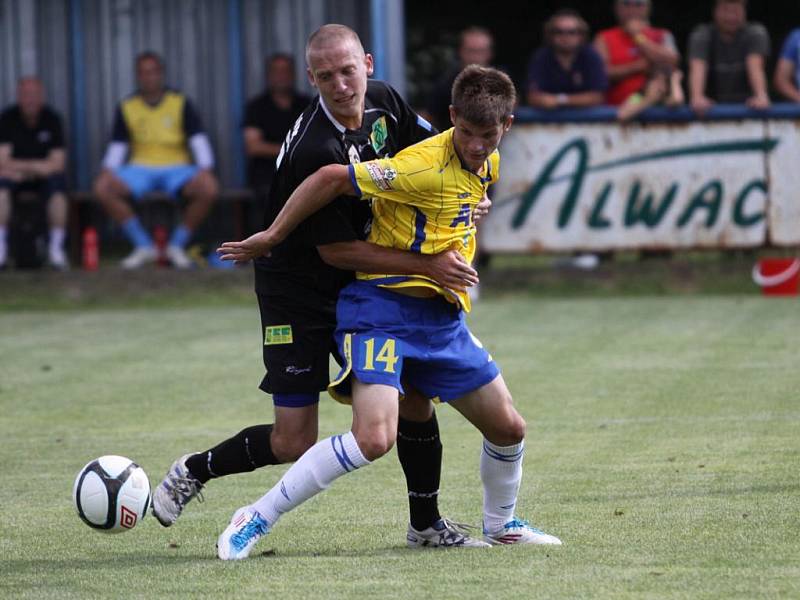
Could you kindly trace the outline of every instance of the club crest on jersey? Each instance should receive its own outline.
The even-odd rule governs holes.
[[[280,325],[276,326],[269,326],[265,327],[264,346],[272,345],[292,344],[293,340],[292,329],[291,325]]]
[[[388,136],[388,131],[385,117],[382,117],[373,123],[370,136],[371,144],[376,153],[379,153],[385,147]]]
[[[391,183],[397,176],[397,172],[390,168],[384,169],[377,164],[370,162],[364,163],[364,164],[374,184],[380,189],[384,191],[388,191],[393,189]]]

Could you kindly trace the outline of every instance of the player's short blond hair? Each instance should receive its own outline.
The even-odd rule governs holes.
[[[494,68],[475,65],[469,65],[463,69],[457,77],[452,88],[452,105],[457,116],[473,124],[489,126],[504,123],[512,114],[516,99],[516,91],[513,83],[508,75]]]
[[[310,68],[310,55],[315,50],[339,40],[351,40],[364,55],[364,49],[361,41],[357,33],[349,27],[339,24],[326,24],[314,31],[308,38],[305,50],[305,57],[306,63]]]

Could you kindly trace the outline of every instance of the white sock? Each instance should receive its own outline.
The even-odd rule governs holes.
[[[496,446],[484,438],[480,462],[480,473],[484,489],[483,522],[484,530],[490,532],[498,530],[513,517],[522,476],[522,466],[524,450],[524,441],[512,446]]]
[[[49,236],[49,244],[50,252],[52,253],[54,249],[58,250],[62,249],[65,238],[65,228],[59,227],[55,227],[50,229]]]
[[[294,463],[277,484],[250,507],[256,510],[273,526],[282,514],[286,513],[327,488],[335,480],[341,476],[371,463],[363,457],[351,431],[344,434],[324,439],[313,446]]]

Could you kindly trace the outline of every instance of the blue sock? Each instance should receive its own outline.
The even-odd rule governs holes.
[[[131,243],[136,247],[145,247],[152,246],[153,242],[142,225],[138,217],[134,216],[125,221],[121,226],[123,231]]]
[[[169,246],[177,246],[183,248],[187,245],[191,237],[192,233],[185,225],[182,224],[177,227],[174,230],[169,241]]]

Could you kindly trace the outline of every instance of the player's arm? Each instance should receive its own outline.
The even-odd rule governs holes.
[[[257,157],[274,158],[278,156],[280,152],[281,144],[265,141],[262,133],[257,127],[244,126],[243,133],[246,154],[250,157]]]
[[[14,181],[18,181],[22,179],[22,174],[15,166],[15,162],[12,158],[12,145],[9,143],[0,142],[0,177]]]
[[[65,170],[66,162],[66,154],[64,148],[55,148],[49,151],[48,156],[44,159],[17,160],[11,161],[12,169],[16,170],[22,173],[24,177],[33,178],[45,178],[55,174],[61,173]]]
[[[270,250],[285,239],[302,221],[334,200],[338,196],[356,194],[350,179],[347,165],[336,164],[323,167],[307,178],[297,187],[273,222],[269,229],[259,232],[240,242],[224,242],[218,250],[223,260],[245,261],[269,254]]]
[[[414,252],[384,247],[362,241],[352,241],[327,244],[316,247],[324,262],[339,269],[357,271],[365,273],[389,273],[425,276],[448,288],[461,290],[478,283],[478,274],[465,260],[461,254],[454,250],[450,250],[436,254],[426,255]]]

